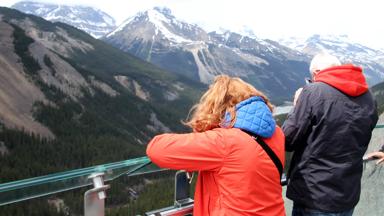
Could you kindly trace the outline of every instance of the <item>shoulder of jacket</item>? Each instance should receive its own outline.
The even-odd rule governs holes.
[[[234,128],[215,128],[211,130],[212,134],[213,132],[217,138],[218,139],[226,140],[229,137],[234,133],[232,129]]]
[[[214,130],[222,140],[223,142],[228,144],[232,143],[236,143],[240,140],[238,139],[248,138],[249,136],[249,135],[238,128],[216,128]]]
[[[238,135],[239,131],[241,131],[240,129],[236,128],[216,128],[212,130],[216,133],[217,133],[217,135],[222,137],[223,138],[229,137],[230,136],[234,136]]]
[[[339,95],[339,91],[325,83],[320,82],[316,82],[305,86],[303,89],[302,93],[305,95],[307,95],[307,100],[314,101],[312,102],[316,103],[320,102],[320,100],[336,98],[337,99]]]
[[[304,86],[303,89],[303,90],[310,91],[316,91],[320,89],[327,89],[329,86],[327,84],[320,82],[315,82]]]

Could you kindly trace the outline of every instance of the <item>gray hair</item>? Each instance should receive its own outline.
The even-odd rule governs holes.
[[[333,66],[337,66],[341,65],[341,63],[338,59],[338,58],[334,56],[327,53],[322,53],[315,55],[310,64],[310,68],[309,69],[312,75],[319,71],[320,71]]]

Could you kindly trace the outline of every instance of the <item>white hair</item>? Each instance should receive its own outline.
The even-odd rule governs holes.
[[[315,55],[310,64],[310,68],[309,69],[312,75],[317,72],[333,66],[337,66],[341,65],[341,63],[338,59],[338,58],[334,56],[327,53],[321,53],[316,55]]]

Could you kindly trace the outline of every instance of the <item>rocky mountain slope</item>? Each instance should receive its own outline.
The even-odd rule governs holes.
[[[65,128],[58,129],[53,120],[60,111],[68,112],[68,117],[61,119],[80,127],[94,127],[88,121],[103,121],[110,130],[123,135],[128,135],[132,142],[143,143],[155,133],[173,130],[180,130],[182,127],[179,120],[185,117],[190,106],[195,101],[204,85],[164,71],[152,65],[112,47],[70,26],[60,23],[52,23],[38,17],[27,15],[8,8],[0,8],[0,84],[0,120],[10,127],[25,128],[30,131],[50,136],[61,134]]]
[[[125,21],[114,31],[102,38],[105,41],[120,49],[146,60],[170,71],[208,84],[216,74],[226,74],[241,77],[255,85],[259,89],[267,93],[275,101],[289,100],[296,89],[304,83],[303,77],[307,76],[307,57],[295,51],[269,40],[262,40],[255,37],[245,36],[229,31],[208,33],[198,26],[181,21],[174,17],[168,8],[156,8],[141,12]]]
[[[190,108],[197,100],[206,86],[202,84],[168,72],[92,37],[86,33],[64,23],[53,23],[36,16],[25,14],[13,9],[0,7],[0,184],[23,179],[130,159],[145,155],[146,144],[155,135],[161,133],[187,131],[179,120],[185,119]],[[56,206],[51,197],[31,200],[1,207],[0,215],[50,215],[54,216],[73,215],[82,215],[84,211],[82,204],[83,192],[79,190],[53,195],[64,205]],[[121,179],[112,182],[112,190],[108,190],[108,209],[119,215],[131,215],[119,207],[129,204],[128,208],[134,215],[165,206],[155,202],[162,199],[156,198],[165,193],[156,192],[155,196],[141,196],[133,200],[126,191],[128,183],[142,185],[141,180],[127,181]],[[151,183],[153,187],[171,192],[167,186]],[[145,208],[134,207],[132,202],[138,203]]]

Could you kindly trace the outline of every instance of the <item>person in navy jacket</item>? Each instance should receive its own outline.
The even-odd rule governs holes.
[[[286,196],[294,202],[292,216],[334,215],[341,216],[350,216],[358,202],[360,197],[363,157],[371,138],[371,134],[378,120],[377,107],[370,92],[361,68],[353,65],[342,65],[336,57],[328,54],[318,54],[313,59],[310,66],[313,82],[308,84],[296,93],[296,103],[293,110],[288,116],[282,128],[286,137],[286,151],[294,151],[288,175],[288,183]]]

